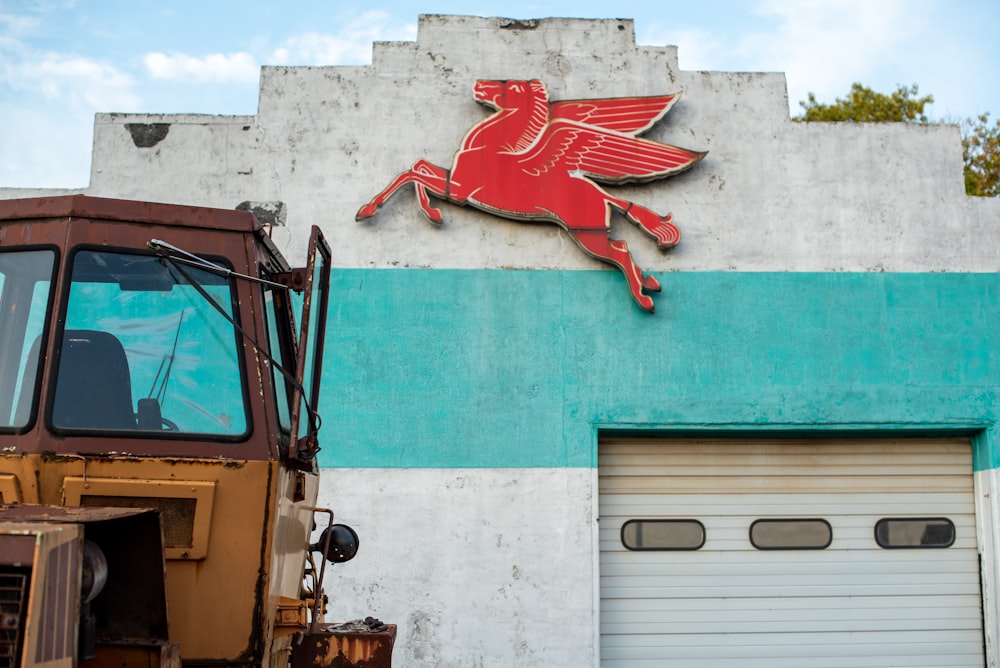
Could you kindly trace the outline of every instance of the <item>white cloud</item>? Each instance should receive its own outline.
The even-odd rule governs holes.
[[[21,15],[6,13],[0,13],[0,31],[7,39],[13,39],[19,36],[30,33],[40,26],[40,22],[36,17],[25,15]]]
[[[0,68],[0,85],[27,95],[39,95],[47,100],[84,108],[89,111],[109,108],[126,111],[136,107],[137,98],[133,91],[134,80],[115,66],[95,60],[72,55],[51,53],[39,55],[29,54],[27,58],[18,61],[6,60]]]
[[[413,23],[401,26],[389,25],[390,14],[379,11],[371,11],[360,15],[335,34],[307,33],[288,39],[282,47],[274,50],[271,55],[271,62],[275,64],[331,65],[366,64],[371,62],[372,43],[376,41],[411,40],[416,39],[416,27]]]
[[[91,154],[92,120],[90,116],[76,113],[58,106],[41,108],[31,105],[0,104],[0,117],[4,118],[4,126],[0,128],[0,187],[45,188],[76,188],[88,185]]]
[[[926,14],[915,0],[814,0],[808,3],[790,3],[777,0],[768,0],[758,7],[762,14],[776,18],[779,23],[775,34],[748,34],[741,44],[742,57],[787,73],[790,102],[797,107],[797,101],[804,100],[809,92],[814,92],[820,100],[829,101],[848,92],[851,83],[860,82],[874,86],[880,69],[897,69],[899,55],[905,52],[906,42],[921,32],[920,21]],[[889,85],[912,83],[900,80]]]
[[[156,52],[150,52],[143,57],[143,61],[150,75],[155,79],[170,80],[192,80],[197,82],[240,83],[255,83],[259,77],[259,65],[253,56],[244,52],[228,54],[211,54],[201,57],[196,57],[181,53],[167,54]]]
[[[0,187],[78,187],[88,185],[93,114],[98,111],[132,111],[140,105],[131,78],[111,66],[83,58],[50,54],[39,60],[0,65],[0,90],[7,99],[0,107],[0,116],[5,120],[0,132]]]
[[[140,71],[130,72],[128,63],[114,63],[71,53],[44,52],[31,47],[30,37],[44,28],[44,23],[30,16],[17,16],[0,11],[0,117],[6,122],[0,128],[0,187],[77,187],[87,184],[94,112],[138,111],[143,105],[142,95],[149,95],[148,79],[159,82],[175,82],[188,89],[199,88],[183,84],[206,84],[233,83],[254,89],[259,78],[259,57],[266,49],[196,56],[185,53],[148,52],[142,58]],[[309,65],[369,63],[373,40],[415,39],[416,25],[393,25],[388,13],[370,12],[345,25],[335,34],[308,33],[288,40],[273,52],[274,62]]]
[[[806,2],[790,2],[786,0],[760,0],[752,12],[763,19],[734,37],[704,29],[656,30],[652,43],[678,45],[680,66],[687,70],[760,71],[786,73],[790,110],[795,115],[800,111],[799,104],[812,91],[820,101],[830,102],[847,94],[852,83],[859,82],[888,93],[898,85],[920,83],[915,80],[895,80],[895,74],[915,69],[912,56],[929,39],[932,28],[928,24],[928,0],[810,0]]]
[[[5,122],[0,128],[0,187],[78,187],[88,185],[93,115],[97,111],[133,111],[139,104],[135,81],[125,71],[107,62],[74,54],[45,51],[31,48],[30,41],[22,42],[21,37],[39,29],[35,19],[0,15],[0,28],[5,34],[0,40],[0,116]]]

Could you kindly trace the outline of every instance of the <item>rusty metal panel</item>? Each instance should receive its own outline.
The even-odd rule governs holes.
[[[33,563],[35,555],[35,538],[29,534],[21,535],[11,535],[4,533],[0,527],[0,566],[27,567]]]
[[[46,571],[40,588],[34,588],[40,595],[40,615],[36,629],[45,631],[35,648],[34,659],[36,664],[56,663],[76,655],[76,623],[78,618],[80,566],[81,554],[76,538],[48,548],[45,555]],[[39,562],[43,551],[39,548]]]
[[[0,221],[70,217],[133,222],[244,232],[252,232],[263,227],[250,212],[244,211],[94,197],[83,195],[60,196],[7,200],[0,200]]]
[[[21,665],[42,666],[46,668],[71,668],[76,665],[76,623],[78,618],[82,535],[82,526],[72,523],[58,523],[23,521],[0,522],[0,536],[9,542],[12,538],[26,538],[31,541],[33,549],[29,561],[19,563],[14,570],[4,569],[11,574],[23,573],[27,576],[28,592],[25,607],[19,611],[14,628],[6,628],[18,636],[12,641],[22,658]],[[21,557],[29,556],[26,550],[18,549]],[[11,620],[7,620],[3,626],[12,627]],[[32,513],[21,513],[26,517]]]
[[[303,641],[292,650],[292,668],[320,668],[330,666],[341,668],[391,668],[392,651],[396,635],[396,625],[389,624],[382,631],[358,630],[343,630],[337,625],[321,625],[313,632],[305,634]]]
[[[123,646],[103,645],[93,660],[87,661],[84,665],[88,668],[181,668],[179,645],[160,642],[146,645],[133,645]]]
[[[5,504],[18,503],[22,501],[17,478],[11,473],[0,473],[0,504]]]
[[[82,507],[67,507],[44,505],[15,504],[0,506],[0,522],[47,522],[76,524],[112,520],[141,514],[150,513],[149,509],[110,508],[94,507],[90,508]]]

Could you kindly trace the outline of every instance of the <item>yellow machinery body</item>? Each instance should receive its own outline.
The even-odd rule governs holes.
[[[305,266],[292,269],[271,241],[267,229],[249,212],[71,196],[0,202],[0,668],[35,666],[286,666],[322,620],[324,598],[310,540],[317,519],[332,523],[332,512],[317,513],[318,402],[330,266],[329,249],[314,226]],[[53,572],[66,596],[62,617],[42,614],[43,592],[51,592]],[[162,534],[117,528],[152,514]],[[59,652],[37,653],[42,638],[59,638]],[[5,575],[22,584],[4,589]],[[354,556],[350,542],[336,554]]]
[[[15,495],[9,502],[91,508],[158,508],[163,526],[163,548],[171,640],[182,646],[185,656],[218,661],[252,661],[254,655],[289,653],[293,634],[275,634],[280,599],[299,599],[303,572],[303,555],[312,527],[317,477],[280,467],[277,462],[197,459],[59,457],[35,454],[18,457],[3,455],[4,475],[13,476]],[[297,619],[291,631],[304,631],[304,619]]]

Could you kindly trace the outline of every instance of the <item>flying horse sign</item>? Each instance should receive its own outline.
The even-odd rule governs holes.
[[[655,239],[661,250],[677,245],[680,234],[669,213],[664,216],[604,191],[595,181],[614,184],[651,181],[684,171],[706,155],[636,137],[658,122],[679,98],[679,94],[655,96],[550,102],[545,85],[540,81],[503,81],[479,80],[474,87],[476,100],[498,112],[469,129],[449,171],[421,158],[358,211],[357,221],[372,217],[394,192],[407,183],[414,183],[420,208],[432,223],[441,224],[442,212],[430,204],[429,195],[516,220],[550,220],[565,228],[586,253],[618,267],[624,274],[631,294],[641,308],[653,313],[654,301],[647,293],[661,291],[660,282],[637,267],[624,241],[610,238],[610,212],[613,207]]]

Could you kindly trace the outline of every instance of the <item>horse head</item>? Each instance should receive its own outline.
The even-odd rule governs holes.
[[[543,101],[547,104],[548,96],[545,84],[538,80],[478,80],[474,87],[474,94],[476,101],[495,110],[515,109],[526,108]]]

